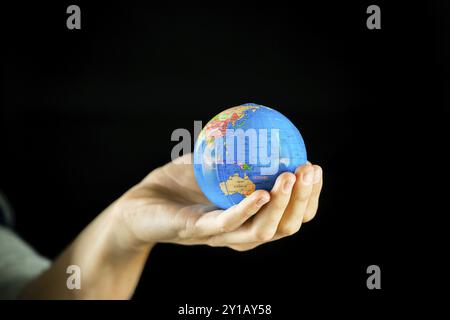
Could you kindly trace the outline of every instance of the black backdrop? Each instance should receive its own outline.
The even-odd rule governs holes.
[[[325,182],[319,210],[315,220],[303,226],[298,234],[244,253],[224,249],[158,245],[152,253],[135,296],[139,300],[150,301],[150,307],[167,304],[166,315],[175,314],[177,305],[188,303],[273,303],[277,314],[296,312],[301,306],[325,297],[354,304],[366,304],[377,308],[405,290],[405,265],[414,260],[407,240],[409,225],[421,216],[406,209],[399,196],[405,163],[396,159],[413,138],[420,149],[423,126],[415,125],[419,117],[426,117],[431,107],[441,104],[443,58],[448,49],[442,41],[441,6],[378,3],[382,12],[382,30],[366,29],[366,7],[372,3],[306,2],[293,6],[238,5],[223,3],[217,6],[161,6],[124,2],[118,4],[81,2],[82,30],[67,30],[65,10],[70,3],[62,1],[54,4],[20,4],[3,9],[2,47],[3,102],[1,108],[1,188],[11,201],[17,213],[16,226],[19,233],[41,253],[53,258],[105,207],[154,168],[170,160],[171,132],[179,126],[193,131],[193,120],[206,121],[224,108],[247,102],[254,102],[276,108],[292,120],[300,129],[307,145],[309,159],[324,168]],[[380,265],[382,272],[382,291],[375,292],[366,289],[366,267],[371,264]],[[419,150],[413,149],[414,159],[422,161]]]

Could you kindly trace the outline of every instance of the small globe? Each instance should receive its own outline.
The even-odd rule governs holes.
[[[262,189],[270,191],[274,185],[277,177],[284,172],[294,172],[297,167],[306,163],[307,157],[304,141],[299,131],[290,120],[274,109],[252,103],[248,103],[230,108],[218,114],[207,123],[198,136],[194,149],[194,168],[195,176],[199,186],[208,199],[220,208],[226,209],[237,204],[256,190]]]

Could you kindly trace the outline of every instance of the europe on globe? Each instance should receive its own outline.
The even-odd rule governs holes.
[[[204,127],[198,137],[194,147],[194,171],[197,182],[202,191],[209,200],[220,208],[226,209],[238,203],[258,189],[271,190],[278,176],[285,171],[294,172],[297,167],[306,163],[307,159],[305,144],[299,131],[291,121],[279,112],[271,108],[253,103],[246,103],[223,111],[211,119]]]

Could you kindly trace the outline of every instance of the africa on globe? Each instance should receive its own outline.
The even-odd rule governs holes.
[[[297,167],[306,163],[307,157],[304,141],[299,131],[291,121],[279,112],[271,108],[253,103],[246,103],[223,111],[214,117],[204,126],[197,139],[194,149],[194,173],[199,186],[207,198],[218,207],[225,209],[237,204],[256,190],[262,189],[270,191],[274,185],[277,177],[284,172],[294,172]]]

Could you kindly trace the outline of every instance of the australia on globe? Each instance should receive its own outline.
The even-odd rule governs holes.
[[[197,182],[202,191],[210,201],[219,207],[225,209],[237,204],[256,190],[262,189],[270,191],[275,183],[277,177],[284,172],[294,172],[297,167],[306,163],[307,157],[304,141],[299,131],[291,121],[279,112],[271,108],[253,103],[247,103],[223,111],[214,117],[204,126],[197,139],[194,149],[194,171]]]

